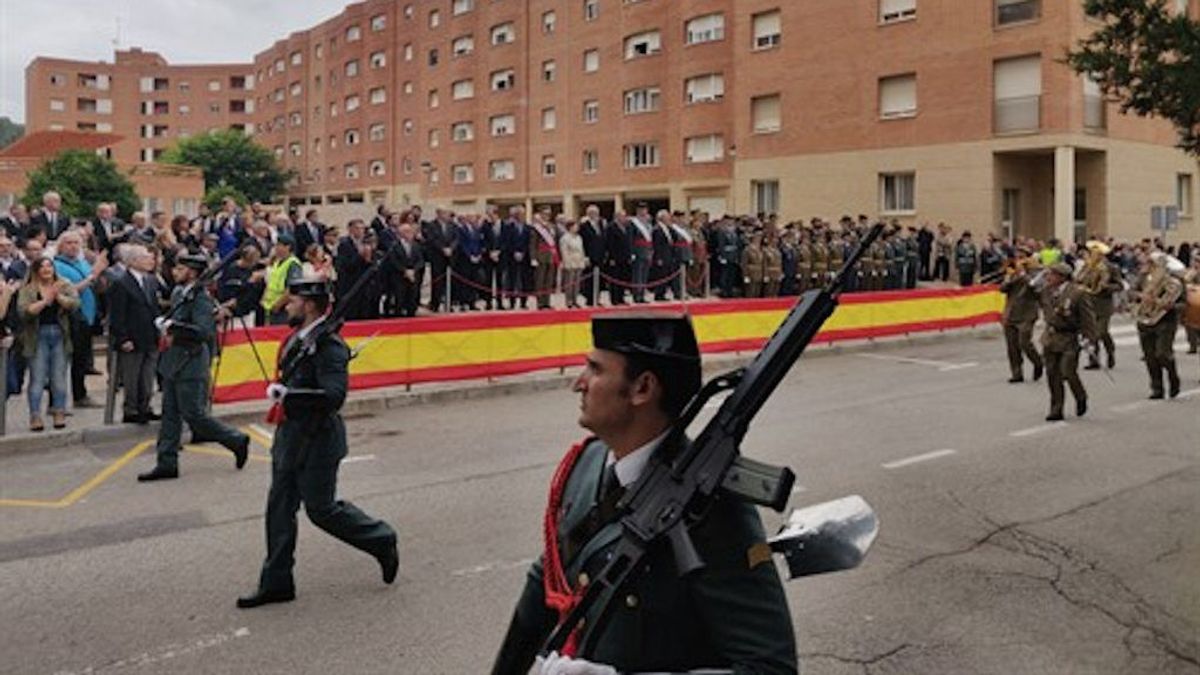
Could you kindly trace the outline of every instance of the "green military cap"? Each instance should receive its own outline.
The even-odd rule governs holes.
[[[199,271],[203,271],[207,269],[210,264],[207,257],[197,254],[185,253],[180,255],[176,259],[176,263]]]
[[[328,297],[330,293],[328,283],[326,279],[319,277],[301,277],[291,281],[288,285],[288,292],[293,295],[312,298],[321,297]]]
[[[296,245],[295,239],[289,234],[285,233],[282,233],[278,235],[275,243],[285,245],[294,250]]]

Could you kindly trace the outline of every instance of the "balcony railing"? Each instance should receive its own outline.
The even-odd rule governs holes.
[[[1034,132],[1040,130],[1040,109],[1041,95],[998,99],[994,101],[993,116],[993,122],[994,132],[998,134],[1026,132]]]
[[[1105,100],[1102,96],[1094,95],[1084,95],[1084,128],[1090,130],[1103,130],[1107,128],[1107,108]]]

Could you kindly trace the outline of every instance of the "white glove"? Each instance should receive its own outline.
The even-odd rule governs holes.
[[[548,657],[538,656],[529,672],[529,675],[619,675],[613,667],[601,664],[597,664],[581,659],[575,659],[565,656],[561,656],[556,652],[552,652]]]
[[[280,383],[270,383],[266,390],[266,395],[267,399],[273,402],[278,402],[282,401],[288,392],[288,388],[284,385]]]
[[[164,317],[158,317],[154,319],[154,324],[160,333],[166,333],[167,331],[174,322]]]

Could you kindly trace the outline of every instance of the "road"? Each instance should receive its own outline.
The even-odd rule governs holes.
[[[1129,326],[1118,328],[1119,361],[1110,381],[1101,373],[1085,373],[1092,406],[1087,417],[1047,426],[1045,383],[1008,384],[1002,343],[995,332],[818,355],[802,360],[754,424],[743,449],[754,458],[791,465],[799,476],[794,507],[859,493],[878,509],[882,531],[866,563],[858,570],[788,583],[788,593],[805,673],[1200,673],[1200,442],[1200,361],[1181,355],[1185,395],[1172,402],[1146,402],[1147,379]],[[541,392],[445,405],[413,407],[349,420],[352,454],[341,470],[341,495],[396,525],[401,537],[401,576],[394,587],[383,587],[374,561],[319,532],[301,515],[296,602],[246,612],[234,609],[234,597],[253,588],[264,550],[262,513],[269,477],[262,444],[245,472],[235,472],[230,456],[209,446],[184,454],[180,481],[141,486],[133,478],[153,460],[133,444],[70,448],[0,459],[0,547],[0,673],[481,673],[490,667],[531,558],[539,552],[539,523],[549,478],[562,452],[579,437],[576,397],[566,392]],[[764,513],[769,531],[779,526],[780,515]]]

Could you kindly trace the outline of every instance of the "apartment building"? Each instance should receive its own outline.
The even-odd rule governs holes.
[[[437,205],[475,211],[487,204],[548,205],[571,214],[594,202],[607,212],[634,201],[714,213],[776,212],[788,219],[867,213],[911,223],[944,221],[975,230],[1072,238],[1085,234],[1148,237],[1151,206],[1177,206],[1180,236],[1200,237],[1195,216],[1197,162],[1174,148],[1174,132],[1162,121],[1126,117],[1060,62],[1069,46],[1098,26],[1075,1],[1023,0],[686,0],[365,0],[312,28],[293,33],[224,75],[248,84],[239,116],[228,112],[215,126],[241,125],[298,175],[288,197],[293,206],[319,205],[330,220],[368,212],[375,203]],[[129,115],[144,127],[160,99],[141,89],[114,99],[137,107]],[[30,85],[31,127],[49,123],[46,87]],[[1200,12],[1200,0],[1175,0],[1179,11]],[[131,143],[138,153],[161,145]],[[61,116],[58,124],[90,122]]]

